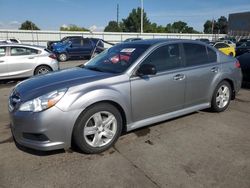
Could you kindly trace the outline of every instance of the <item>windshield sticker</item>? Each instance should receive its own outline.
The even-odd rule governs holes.
[[[135,49],[136,48],[124,48],[126,49],[122,49],[120,52],[128,53],[132,53]]]

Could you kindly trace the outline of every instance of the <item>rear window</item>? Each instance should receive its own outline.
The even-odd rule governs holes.
[[[193,66],[200,65],[208,63],[211,63],[216,61],[216,54],[212,49],[208,48],[204,45],[189,43],[185,43],[183,44],[186,60],[186,66]]]

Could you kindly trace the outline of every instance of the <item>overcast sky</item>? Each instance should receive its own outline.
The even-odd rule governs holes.
[[[41,30],[58,30],[63,25],[75,24],[81,26],[94,29],[97,31],[103,30],[110,20],[116,20],[116,7],[118,3],[120,7],[120,20],[127,17],[129,13],[132,9],[140,6],[140,0],[0,0],[0,29],[17,29],[24,20],[30,20],[36,24]],[[202,32],[204,22],[208,19],[216,19],[221,16],[226,16],[230,13],[250,11],[250,0],[171,0],[144,0],[144,7],[151,22],[156,22],[156,23],[164,26],[175,21],[181,20],[186,22],[197,30]]]

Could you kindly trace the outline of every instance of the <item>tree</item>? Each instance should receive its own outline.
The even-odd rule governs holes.
[[[26,20],[26,21],[22,23],[20,28],[18,29],[21,30],[40,30],[40,28],[39,28],[32,22],[28,20]]]
[[[68,25],[70,26],[62,26],[60,27],[60,31],[89,31],[89,30],[83,27],[80,27],[76,25],[72,24]]]
[[[226,17],[222,16],[217,20],[219,32],[221,34],[227,34],[228,30],[228,22]]]
[[[207,20],[204,25],[203,24],[204,30],[203,29],[204,33],[208,34],[212,34],[212,26],[213,28],[212,23],[213,25],[212,21],[208,20]]]
[[[106,27],[105,26],[104,32],[122,32],[122,29],[116,21],[110,21]]]
[[[166,32],[173,33],[200,33],[192,28],[194,27],[189,27],[186,22],[180,21],[176,21],[178,22],[174,22],[173,24],[168,24],[165,28]]]
[[[133,9],[132,11],[127,18],[122,20],[123,24],[123,31],[126,32],[141,32],[141,8],[136,8],[138,9]],[[151,30],[151,24],[147,16],[145,11],[143,14],[143,28],[144,32],[150,32]]]

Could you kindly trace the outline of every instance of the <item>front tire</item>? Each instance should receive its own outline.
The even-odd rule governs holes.
[[[92,106],[83,112],[79,117],[75,125],[73,132],[73,138],[74,142],[82,152],[92,154],[99,153],[104,151],[113,146],[119,137],[122,131],[122,118],[120,113],[117,108],[110,104],[106,103],[101,103]]]
[[[214,92],[213,97],[211,103],[211,110],[215,112],[220,112],[225,111],[228,107],[230,103],[232,95],[232,89],[230,84],[226,81],[222,81],[216,88]]]

